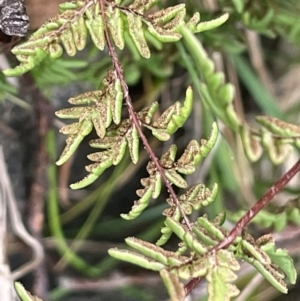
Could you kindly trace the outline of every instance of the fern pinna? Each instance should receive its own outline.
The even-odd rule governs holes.
[[[161,238],[154,244],[135,238],[127,238],[126,242],[133,250],[110,249],[109,254],[114,257],[159,272],[172,300],[176,301],[183,300],[189,291],[189,285],[184,286],[184,281],[203,277],[207,278],[209,300],[220,301],[229,300],[240,292],[233,283],[239,268],[238,258],[250,263],[273,285],[284,294],[288,291],[283,279],[286,275],[291,283],[295,283],[296,275],[292,260],[286,250],[275,248],[274,239],[270,234],[255,240],[250,234],[242,233],[225,249],[214,249],[218,244],[225,240],[228,232],[223,225],[226,217],[224,211],[211,220],[205,215],[192,222],[189,217],[193,211],[208,205],[215,200],[218,192],[218,185],[214,184],[211,189],[202,184],[196,184],[189,188],[184,176],[194,173],[197,167],[210,152],[216,143],[218,132],[217,123],[213,123],[211,137],[199,141],[193,140],[189,143],[181,156],[177,159],[177,146],[173,145],[158,159],[151,148],[142,130],[149,129],[153,136],[162,141],[166,141],[185,123],[191,112],[193,104],[193,92],[191,87],[187,88],[184,103],[176,102],[164,111],[159,117],[156,113],[159,105],[155,102],[136,113],[133,108],[128,87],[123,76],[123,70],[116,53],[114,45],[122,50],[128,42],[135,47],[141,57],[148,59],[151,55],[151,42],[166,43],[176,42],[183,38],[189,55],[185,61],[187,67],[190,60],[194,61],[200,80],[195,84],[206,108],[230,128],[241,136],[247,156],[254,161],[261,157],[261,152],[257,152],[251,141],[254,140],[267,149],[273,161],[279,161],[280,154],[267,141],[267,137],[276,142],[274,135],[284,136],[280,141],[284,144],[294,143],[298,146],[298,130],[289,125],[290,131],[281,132],[278,119],[258,118],[258,122],[271,134],[267,136],[262,131],[259,135],[251,132],[245,123],[241,121],[235,112],[233,106],[234,86],[225,82],[223,73],[216,72],[213,63],[194,34],[220,26],[229,18],[228,14],[207,22],[200,22],[199,12],[187,19],[185,3],[152,12],[148,12],[159,0],[137,0],[128,6],[123,6],[120,0],[111,1],[79,0],[60,4],[60,14],[48,21],[26,41],[14,47],[12,51],[21,65],[3,72],[8,76],[21,75],[37,66],[48,57],[56,59],[62,56],[64,49],[70,57],[85,48],[88,36],[100,51],[108,48],[113,67],[109,69],[99,89],[81,94],[69,99],[70,103],[76,106],[55,112],[58,117],[79,120],[61,128],[61,132],[68,136],[65,147],[56,165],[64,164],[73,154],[85,137],[94,129],[98,137],[90,142],[90,146],[101,150],[90,154],[88,158],[94,162],[86,167],[88,174],[85,178],[71,185],[71,189],[79,189],[91,184],[108,168],[121,162],[128,148],[133,164],[139,160],[139,145],[141,140],[150,157],[150,161],[147,166],[148,177],[141,180],[142,189],[137,190],[138,199],[128,214],[122,214],[123,219],[135,219],[148,206],[151,199],[159,196],[164,182],[170,195],[166,202],[171,206],[162,213],[166,216]],[[169,251],[162,248],[174,232],[180,241],[178,249],[174,251]],[[129,118],[123,120],[122,113],[124,100],[129,113]],[[178,197],[175,193],[173,186],[188,190]]]

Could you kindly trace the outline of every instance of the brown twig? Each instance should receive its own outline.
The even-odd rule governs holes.
[[[273,199],[275,195],[279,193],[288,183],[300,170],[300,158],[290,170],[283,175],[265,194],[260,200],[245,213],[243,217],[239,220],[226,238],[218,244],[211,250],[208,252],[215,251],[219,251],[217,250],[228,248],[231,243],[235,240],[248,225],[259,212]],[[185,290],[187,295],[201,282],[204,277],[194,278],[186,285]]]
[[[29,75],[24,76],[27,86],[32,87],[31,93],[34,93],[35,103],[35,108],[38,125],[38,140],[39,140],[35,173],[29,197],[28,224],[31,233],[36,239],[41,240],[42,238],[42,233],[44,226],[44,207],[46,188],[46,179],[48,159],[46,144],[46,139],[47,133],[52,123],[52,116],[54,116],[53,110],[41,92],[35,85],[33,78]],[[35,294],[41,296],[45,301],[47,294],[47,282],[48,282],[45,270],[45,264],[44,262],[36,269]]]
[[[192,230],[191,224],[184,211],[181,206],[176,194],[165,174],[164,170],[155,154],[152,149],[147,139],[142,130],[141,123],[133,107],[132,101],[129,93],[129,89],[124,77],[123,73],[123,69],[119,60],[118,59],[115,49],[112,43],[108,29],[106,24],[108,23],[106,18],[104,0],[100,0],[101,13],[104,21],[105,27],[105,32],[106,42],[117,76],[121,83],[122,88],[127,106],[132,122],[136,128],[142,141],[145,148],[156,168],[161,175],[163,180],[164,181],[169,193],[177,207],[178,207],[183,218],[187,226],[190,231]]]

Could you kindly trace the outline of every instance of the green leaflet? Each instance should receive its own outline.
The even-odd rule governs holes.
[[[167,133],[171,135],[176,132],[179,128],[183,126],[190,114],[192,110],[193,104],[193,91],[191,87],[188,87],[186,94],[185,100],[183,106],[178,106],[175,111],[172,115],[171,119],[167,126]],[[176,105],[177,104],[173,105],[176,106]]]
[[[278,290],[283,293],[287,293],[287,287],[285,283],[284,283],[282,279],[284,276],[281,271],[276,270],[271,266],[266,267],[257,260],[255,260],[246,256],[243,256],[243,259],[251,264]]]
[[[279,142],[275,139],[274,138],[271,133],[267,132],[265,129],[261,129],[261,141],[262,145],[267,151],[271,161],[275,164],[279,164],[283,162],[291,150],[292,149],[290,145],[281,145],[280,140]]]
[[[178,276],[173,273],[168,272],[166,269],[162,269],[160,272],[160,274],[165,285],[167,289],[172,301],[183,301],[185,297],[185,291],[183,283],[179,280]]]
[[[223,15],[216,19],[209,21],[204,22],[200,22],[200,15],[197,11],[193,16],[186,24],[187,28],[189,28],[192,32],[197,33],[204,31],[210,30],[220,26],[228,20],[229,16],[227,13]]]
[[[87,19],[85,20],[85,24],[90,34],[92,40],[95,45],[99,50],[103,50],[105,46],[105,27],[103,18],[101,14],[100,9],[99,3],[97,3],[97,4],[87,9],[85,13],[86,13]]]
[[[166,267],[162,264],[153,260],[148,259],[146,256],[143,256],[137,253],[125,250],[121,250],[114,248],[108,250],[109,255],[120,260],[135,264],[144,268],[155,271],[159,271]]]
[[[69,56],[75,56],[76,52],[77,52],[76,47],[75,41],[73,38],[73,34],[71,29],[67,29],[69,30],[65,30],[63,34],[61,35],[60,40],[64,47],[66,51]]]
[[[170,251],[167,251],[151,243],[146,242],[133,237],[129,238],[125,239],[126,243],[133,248],[150,258],[160,262],[163,264],[168,265],[179,265],[183,262],[181,261],[187,260],[187,257],[179,256],[175,253]]]
[[[238,295],[239,291],[236,286],[230,283],[237,278],[236,274],[233,271],[239,270],[239,265],[232,253],[226,250],[220,250],[216,252],[215,256],[212,256],[210,262],[210,267],[206,276],[207,281],[209,282],[208,289],[209,297],[208,301],[229,301],[233,297]]]
[[[183,177],[178,174],[175,170],[171,169],[172,170],[166,170],[165,173],[166,176],[169,181],[173,184],[180,188],[187,188],[188,186],[187,182],[183,179]]]
[[[181,225],[182,224],[171,218],[167,217],[165,223],[182,241],[184,241],[187,246],[201,255],[207,252],[207,248],[199,241],[197,240],[195,236]]]
[[[147,166],[147,170],[150,176],[151,177],[141,179],[141,183],[145,188],[137,190],[137,194],[140,198],[139,200],[135,201],[133,206],[131,210],[128,214],[122,214],[121,217],[125,219],[133,219],[140,215],[147,207],[149,204],[151,197],[156,198],[159,196],[161,189],[161,181],[162,181],[160,173],[158,172],[157,171],[153,163],[154,162],[149,162]]]
[[[135,203],[131,210],[128,214],[121,214],[121,217],[124,219],[130,220],[135,218],[141,214],[141,213],[149,204],[153,191],[152,187],[148,187],[142,190],[138,190],[139,192],[139,196],[141,196],[141,198],[137,201],[135,201]]]
[[[242,128],[241,126],[240,134],[242,141],[245,153],[250,161],[255,162],[261,157],[263,150],[263,149],[260,142],[260,138],[256,136],[251,134],[249,129],[245,124]]]
[[[173,232],[172,229],[167,226],[166,223],[164,223],[165,225],[166,226],[161,229],[162,236],[157,240],[156,245],[161,246],[165,244],[170,238]],[[163,215],[170,216],[175,220],[178,221],[180,220],[180,212],[178,208],[168,209],[164,210]]]
[[[135,126],[133,124],[130,129],[128,131],[126,135],[126,139],[128,143],[128,146],[132,162],[135,163],[137,163],[139,156],[139,137],[138,132]]]
[[[67,137],[66,144],[66,145],[59,159],[56,163],[57,165],[61,165],[67,161],[76,150],[79,145],[86,135],[87,135],[92,131],[93,125],[92,127],[92,122],[89,120],[85,120],[83,121],[75,124],[77,125],[76,129],[72,130],[77,133],[70,135],[68,139]],[[64,130],[62,127],[62,131]]]
[[[183,126],[190,114],[192,109],[193,103],[193,92],[191,87],[188,87],[187,92],[186,90],[186,95],[183,106],[182,106],[180,102],[176,102],[171,106],[165,110],[157,120],[150,125],[149,122],[144,125],[151,130],[153,135],[158,139],[162,141],[165,141],[169,139],[171,135],[175,133],[179,128]],[[156,107],[151,110],[151,118],[153,115],[152,111],[157,108]]]
[[[295,284],[296,283],[297,273],[294,266],[293,261],[293,260],[286,249],[275,249],[275,244],[273,243],[269,243],[261,247],[268,255],[272,261],[273,262],[286,274],[291,284]]]
[[[206,216],[202,216],[197,219],[197,223],[202,227],[215,239],[219,241],[222,241],[225,237],[224,233],[219,229],[216,227],[215,227],[214,223],[209,221]]]
[[[229,16],[229,14],[227,13],[218,18],[213,20],[199,23],[193,31],[193,32],[198,33],[209,30],[213,29],[220,26],[228,20]]]
[[[107,17],[106,19],[108,23],[107,25],[109,29],[111,35],[113,39],[115,44],[118,48],[122,50],[123,49],[125,44],[123,30],[124,32],[124,22],[121,16],[121,11],[117,8],[112,7],[114,6],[109,5],[106,9],[106,13]]]
[[[33,55],[32,56],[28,56],[23,54],[18,55],[17,58],[21,63],[21,64],[13,69],[8,69],[3,71],[3,73],[7,76],[19,76],[27,72],[33,68],[37,65],[43,60],[47,57],[47,52],[40,48],[36,48]]]
[[[261,248],[251,241],[250,242],[244,239],[240,241],[240,243],[244,253],[249,254],[256,260],[258,260],[261,264],[266,266],[271,264],[271,260],[265,252]]]
[[[112,144],[108,144],[108,150],[100,152],[93,153],[87,156],[91,160],[96,162],[92,164],[87,166],[86,165],[86,169],[90,174],[82,180],[76,183],[71,185],[71,189],[77,189],[82,188],[92,183],[108,168],[113,165],[118,165],[123,158],[125,154],[127,145],[127,140],[121,136],[116,139],[111,139]],[[100,147],[103,148],[103,143],[101,143],[102,139],[92,140],[91,146],[97,147],[99,142]]]
[[[122,110],[124,95],[123,93],[121,84],[120,79],[116,78],[115,85],[114,83],[114,88],[111,88],[110,92],[109,96],[110,94],[111,109],[114,123],[116,124],[120,124],[122,115]]]
[[[277,118],[268,116],[256,116],[256,121],[270,132],[275,135],[277,135],[281,137],[286,138],[300,139],[300,127],[294,124],[291,124],[283,121]]]
[[[88,175],[83,179],[82,180],[70,185],[71,189],[79,189],[87,186],[91,184],[96,180],[97,180],[100,175],[108,168],[113,165],[113,159],[112,157],[108,157],[103,160],[104,161],[99,162],[86,166],[86,170],[91,173]]]
[[[198,240],[202,241],[205,245],[210,246],[215,246],[219,241],[216,240],[212,238],[206,233],[207,232],[202,230],[204,229],[198,229],[198,227],[194,227],[193,230]]]
[[[17,292],[22,301],[42,301],[41,299],[35,296],[32,296],[29,292],[25,290],[24,286],[20,283],[19,282],[15,282],[14,285]]]
[[[127,18],[129,26],[129,32],[132,39],[136,47],[141,55],[145,58],[150,58],[150,50],[147,44],[144,34],[142,26],[142,18],[138,16],[135,16],[130,13],[127,13]]]

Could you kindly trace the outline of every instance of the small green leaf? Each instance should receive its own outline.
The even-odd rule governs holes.
[[[95,45],[99,50],[103,50],[105,46],[105,39],[104,28],[105,30],[104,22],[102,18],[101,14],[97,14],[93,15],[89,14],[87,10],[86,13],[88,17],[85,21],[86,26],[90,34],[92,40]],[[99,3],[96,4],[99,6]]]
[[[221,241],[225,239],[225,236],[223,232],[219,229],[211,222],[204,216],[197,218],[197,223],[202,227],[213,237],[217,240]]]
[[[246,125],[245,125],[240,128],[240,134],[244,149],[246,155],[250,161],[255,162],[261,157],[263,150],[260,143],[260,138],[255,135],[251,135],[250,131]]]
[[[69,56],[75,56],[76,52],[77,52],[75,43],[72,32],[70,29],[66,29],[60,37],[60,39],[66,51]]]
[[[107,24],[112,37],[117,47],[122,50],[124,47],[124,38],[123,34],[124,28],[124,23],[122,19],[120,14],[120,10],[109,5],[106,10],[108,24]]]
[[[128,130],[126,134],[126,138],[128,142],[128,147],[129,149],[132,162],[135,164],[138,162],[139,154],[139,137],[137,129],[133,124],[129,130]]]
[[[17,292],[22,301],[42,301],[41,299],[35,296],[32,296],[29,292],[25,290],[24,286],[20,283],[19,282],[15,282],[14,285]]]
[[[156,172],[155,175],[150,177],[150,181],[152,189],[153,190],[152,195],[153,199],[157,199],[160,194],[162,185],[162,177],[160,173],[158,172]]]
[[[193,91],[191,87],[187,87],[189,88],[186,91],[186,97],[184,103],[184,105],[180,108],[178,113],[173,114],[169,123],[167,127],[167,133],[171,135],[176,132],[179,128],[183,126],[190,114],[192,110],[193,104]]]
[[[116,92],[116,96],[111,98],[112,104],[111,103],[112,110],[112,114],[114,123],[118,125],[121,121],[122,113],[123,100],[124,96],[122,89],[121,83],[118,77],[115,82],[114,89]]]
[[[148,259],[148,258],[137,253],[125,250],[121,250],[116,248],[113,248],[108,250],[109,255],[120,260],[128,262],[139,266],[143,268],[155,271],[159,271],[166,267],[162,264],[153,260]]]
[[[66,141],[66,145],[59,159],[56,163],[57,165],[61,165],[67,161],[72,155],[76,150],[79,145],[86,135],[87,136],[92,130],[92,122],[89,120],[85,120],[79,123],[78,124],[78,130],[76,134],[72,135],[70,135],[68,139]]]
[[[287,123],[277,118],[268,116],[256,116],[256,121],[261,125],[267,129],[272,133],[281,137],[287,137],[291,138],[300,136],[300,128],[298,125]]]
[[[132,39],[140,54],[145,58],[150,58],[150,51],[148,46],[146,42],[142,26],[142,17],[140,16],[135,15],[130,12],[128,13],[127,14],[127,19],[129,27],[129,32]]]
[[[175,253],[170,251],[167,251],[153,244],[133,237],[130,237],[125,239],[125,240],[128,245],[142,253],[144,255],[151,258],[152,259],[160,262],[165,265],[170,265],[171,262],[172,264],[173,265],[180,265],[187,258],[183,257],[182,258]]]
[[[204,245],[202,242],[198,241],[196,236],[192,232],[186,231],[186,232],[184,235],[184,240],[183,240],[187,246],[197,253],[197,254],[201,255],[205,254],[208,250]]]
[[[75,42],[76,47],[78,50],[82,50],[85,48],[87,39],[87,32],[84,19],[82,15],[80,16],[79,16],[75,22],[71,23],[71,27],[73,35],[73,38]]]
[[[183,301],[185,298],[185,291],[183,283],[181,283],[177,275],[174,274],[169,272],[165,269],[160,270],[160,274],[165,285],[167,289],[172,301]]]
[[[165,174],[168,180],[175,185],[180,188],[187,188],[188,184],[187,183],[183,178],[183,177],[178,174],[174,169],[169,169],[171,170],[165,170]]]
[[[243,255],[243,259],[251,264],[279,291],[286,294],[287,292],[287,287],[285,283],[284,283],[282,279],[285,276],[279,271],[274,269],[274,267],[270,266],[270,265],[266,267],[257,260],[255,260],[252,258]]]
[[[291,284],[296,284],[297,274],[296,270],[294,266],[293,260],[286,249],[276,249],[274,243],[269,243],[261,247],[268,255],[275,264],[281,269],[282,269],[287,276]]]
[[[180,239],[180,240],[184,241],[184,236],[186,232],[186,231],[180,223],[172,218],[167,217],[165,223]]]
[[[134,219],[141,214],[142,211],[148,206],[153,192],[152,187],[148,187],[144,189],[140,199],[134,202],[134,204],[131,210],[128,214],[121,214],[121,216],[123,219],[130,220]]]
[[[218,18],[213,20],[199,23],[196,27],[195,33],[197,33],[213,29],[220,26],[228,20],[229,16],[229,14],[227,13],[225,14],[224,14]]]
[[[148,19],[157,24],[161,23],[162,24],[167,22],[173,19],[174,21],[174,17],[176,17],[179,13],[183,11],[185,14],[185,4],[179,4],[177,5],[168,7],[168,8],[160,10],[148,16]]]
[[[148,24],[148,29],[150,33],[154,37],[158,40],[165,43],[171,42],[175,42],[179,40],[180,40],[181,36],[179,33],[166,31],[159,27],[155,26],[151,25],[153,24]]]
[[[225,250],[218,250],[215,255],[210,257],[210,267],[206,276],[208,283],[209,281],[208,289],[209,297],[208,301],[229,301],[233,297],[237,296],[240,293],[236,286],[228,282],[234,281],[237,277],[235,273],[231,270],[235,270],[239,269],[239,265],[237,261],[234,257],[232,252]]]

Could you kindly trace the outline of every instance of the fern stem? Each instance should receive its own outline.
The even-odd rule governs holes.
[[[147,139],[142,130],[141,123],[133,107],[132,101],[129,93],[129,89],[124,77],[123,73],[123,69],[119,60],[118,59],[116,52],[111,40],[109,32],[107,26],[107,20],[105,12],[105,6],[104,4],[105,0],[99,0],[101,9],[101,13],[104,21],[105,27],[105,36],[107,45],[118,79],[120,80],[125,99],[131,119],[138,132],[141,139],[146,150],[161,176],[164,181],[168,191],[174,202],[178,208],[189,230],[192,231],[192,227],[190,222],[181,206],[176,194],[165,174],[164,170],[155,154],[152,149]]]

